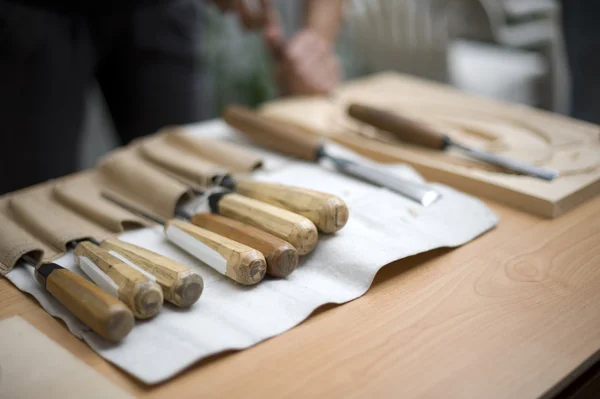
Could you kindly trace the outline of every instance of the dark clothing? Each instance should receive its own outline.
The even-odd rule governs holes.
[[[570,71],[572,78],[572,104],[571,115],[576,118],[600,124],[600,0],[562,0],[562,6],[563,28],[565,39]]]
[[[173,0],[90,0],[86,1],[78,0],[3,0],[11,3],[24,5],[55,12],[84,15],[90,16],[95,15],[111,15],[131,11],[139,7],[153,6],[170,3]]]
[[[190,123],[199,120],[201,94],[200,75],[197,59],[197,44],[199,40],[199,0],[176,0],[141,5],[109,15],[85,15],[55,11],[0,0],[0,125],[3,131],[0,135],[0,194],[73,172],[76,168],[78,140],[82,126],[86,92],[94,78],[98,81],[106,100],[118,134],[124,144],[137,137],[151,133],[166,125]]]

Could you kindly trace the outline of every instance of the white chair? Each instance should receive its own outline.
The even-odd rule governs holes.
[[[548,69],[543,82],[540,93],[542,107],[558,112],[564,113],[568,111],[570,85],[560,19],[560,6],[556,0],[453,0],[451,4],[455,15],[467,15],[471,23],[467,24],[454,24],[454,36],[475,40],[491,42],[510,48],[536,52],[543,57]]]
[[[350,38],[362,62],[366,63],[369,71],[395,70],[451,84],[463,90],[504,100],[559,110],[561,104],[566,105],[564,85],[558,91],[555,84],[547,85],[555,77],[553,65],[546,53],[527,49],[541,43],[548,43],[549,34],[539,32],[545,29],[535,29],[535,18],[523,18],[524,15],[544,15],[543,0],[525,0],[518,2],[491,0],[349,0],[345,12]],[[554,95],[550,102],[543,88],[552,86]],[[528,23],[507,24],[520,19]]]

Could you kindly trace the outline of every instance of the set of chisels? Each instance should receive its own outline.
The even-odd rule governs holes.
[[[163,220],[109,193],[102,193],[103,197],[125,209],[162,225],[166,240],[198,259],[219,273],[242,285],[258,284],[267,274],[279,278],[286,277],[295,270],[301,255],[309,254],[316,246],[320,232],[334,233],[342,228],[348,219],[348,210],[344,201],[334,195],[297,187],[249,180],[236,180],[226,174],[219,179],[219,187],[210,188],[188,204],[177,207],[174,219]],[[32,256],[24,255],[20,260],[35,267],[35,276],[47,291],[84,323],[104,338],[115,342],[124,338],[134,326],[134,319],[149,319],[158,314],[165,300],[178,307],[189,307],[199,299],[203,290],[203,279],[196,270],[147,249],[111,237],[101,242],[90,239],[69,242],[66,247],[72,250],[79,267],[93,282],[54,263],[37,263]],[[28,213],[17,211],[23,221],[27,222]],[[205,211],[195,212],[199,205]]]
[[[308,254],[317,246],[319,233],[335,233],[345,225],[349,216],[347,205],[338,196],[303,188],[236,178],[225,172],[212,179],[212,186],[202,191],[195,189],[196,198],[177,206],[172,219],[162,219],[140,207],[108,192],[103,192],[103,197],[121,208],[162,225],[165,239],[195,257],[219,273],[242,285],[258,284],[267,274],[281,279],[295,270],[300,256]],[[203,293],[203,280],[196,270],[152,251],[111,237],[101,242],[88,239],[69,242],[67,248],[72,250],[80,268],[93,282],[54,263],[40,263],[30,254],[23,255],[20,260],[35,268],[35,276],[48,292],[95,332],[106,339],[115,342],[124,338],[134,327],[134,319],[147,319],[157,315],[165,301],[182,308],[192,306]],[[325,161],[337,171],[388,189],[428,207],[440,198],[440,194],[429,185],[406,180],[375,166],[338,155],[320,138],[290,124],[270,119],[242,106],[228,106],[223,119],[230,125],[265,147],[312,162]],[[522,173],[548,180],[555,178],[556,172],[506,159],[458,144],[441,132],[402,116],[363,105],[353,104],[347,110],[349,115],[362,122],[390,132],[402,141],[438,150],[453,146],[478,159]],[[21,220],[26,223],[37,217],[17,208]],[[47,232],[53,226],[42,226]]]

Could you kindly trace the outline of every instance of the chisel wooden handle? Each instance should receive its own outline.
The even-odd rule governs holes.
[[[193,224],[221,235],[260,251],[265,258],[267,266],[267,273],[272,276],[277,277],[285,277],[294,271],[298,262],[298,254],[295,248],[289,243],[281,239],[247,224],[218,215],[209,213],[200,213],[193,216],[191,220]]]
[[[223,118],[231,126],[244,133],[258,143],[268,148],[293,156],[303,159],[313,161],[318,160],[318,151],[321,146],[321,139],[316,136],[308,134],[299,128],[287,123],[272,120],[260,115],[256,112],[245,107],[234,105],[226,107]]]
[[[391,133],[399,139],[405,142],[437,150],[443,150],[447,148],[450,143],[448,137],[434,128],[405,116],[368,106],[357,104],[351,104],[347,110],[348,114],[354,118],[360,121]]]
[[[115,256],[121,256],[150,274],[156,277],[156,282],[161,286],[165,300],[179,307],[188,307],[195,303],[199,298],[203,290],[203,279],[196,271],[180,263],[159,254],[132,244],[127,243],[115,238],[109,238],[101,243],[101,248],[105,249]]]
[[[164,229],[167,239],[184,250],[202,261],[217,271],[229,277],[240,284],[249,285],[256,284],[262,280],[266,272],[266,262],[263,255],[257,250],[192,224],[176,219],[167,222]]]
[[[86,325],[103,338],[113,342],[118,342],[128,335],[134,325],[134,318],[131,312],[121,301],[107,293],[88,280],[54,263],[43,263],[35,266],[35,274],[36,278],[52,296]]]
[[[238,193],[288,210],[306,217],[310,220],[322,231],[326,233],[332,233],[341,229],[346,223],[348,219],[348,209],[344,201],[338,197],[330,194],[313,190],[273,183],[269,183],[250,180],[239,180],[236,184],[235,189]]]
[[[74,252],[79,265],[95,283],[124,302],[132,311],[136,318],[145,319],[155,316],[161,309],[163,302],[163,294],[161,288],[154,280],[120,259],[112,255],[106,250],[88,241],[84,241],[77,245]]]
[[[217,203],[218,213],[224,216],[249,224],[286,241],[293,245],[300,256],[308,253],[314,249],[318,241],[318,233],[316,227],[310,220],[305,217],[263,202],[259,201],[234,193],[230,193],[223,196]]]

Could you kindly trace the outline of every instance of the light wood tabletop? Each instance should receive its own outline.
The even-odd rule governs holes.
[[[132,394],[143,397],[233,397],[254,398],[359,397],[530,398],[551,397],[600,356],[600,196],[555,220],[547,220],[487,201],[501,219],[497,228],[461,248],[437,250],[393,263],[379,271],[371,288],[363,297],[341,306],[328,305],[315,312],[306,322],[281,335],[241,352],[220,355],[201,362],[168,382],[154,387],[143,386],[101,358],[67,331],[64,325],[44,312],[32,298],[16,289],[5,279],[0,279],[0,318],[20,315],[54,340]]]

